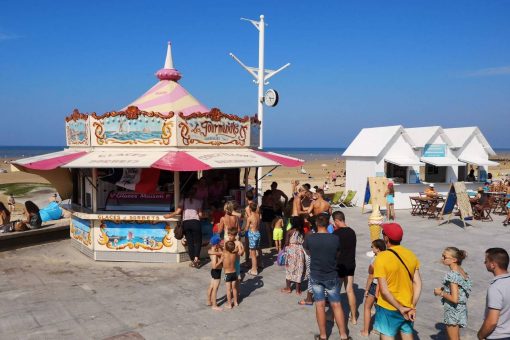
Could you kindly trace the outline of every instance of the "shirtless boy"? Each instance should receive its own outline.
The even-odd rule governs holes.
[[[219,236],[215,235],[210,240],[211,247],[208,252],[210,257],[211,263],[211,281],[207,293],[207,306],[211,306],[213,310],[219,311],[223,310],[217,305],[217,293],[220,282],[223,261],[222,256],[222,250],[220,246],[220,242],[221,240]]]
[[[225,272],[224,281],[225,279],[226,287],[227,304],[226,308],[231,310],[232,306],[232,300],[234,301],[234,306],[238,306],[238,291],[235,283],[237,279],[237,275],[235,265],[236,259],[238,256],[235,251],[236,247],[235,243],[232,241],[227,241],[225,244],[225,248],[222,255],[223,259],[223,265]]]
[[[248,236],[249,244],[249,248],[252,265],[251,270],[247,273],[254,276],[258,275],[258,266],[257,268],[258,261],[258,257],[261,258],[260,241],[261,237],[259,229],[260,227],[260,216],[257,212],[257,204],[252,201],[249,205],[250,211],[250,215],[247,221]]]
[[[227,230],[227,241],[230,241],[234,242],[235,246],[235,254],[236,252],[235,265],[236,276],[237,278],[235,284],[238,292],[239,290],[240,277],[241,272],[240,267],[240,257],[244,255],[245,251],[245,249],[242,243],[238,239],[237,241],[238,229],[234,227]]]
[[[311,217],[309,219],[310,222],[315,231],[316,228],[315,223],[315,221],[318,215],[325,214],[331,215],[332,210],[330,204],[326,201],[324,199],[324,192],[322,189],[318,189],[315,195],[315,201],[312,203],[308,209],[308,212]]]

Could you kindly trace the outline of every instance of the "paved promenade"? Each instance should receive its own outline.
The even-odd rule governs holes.
[[[208,264],[199,270],[189,268],[187,264],[158,264],[95,262],[73,249],[69,239],[0,253],[0,339],[259,339],[312,339],[317,330],[314,307],[297,306],[299,296],[279,293],[284,283],[284,269],[272,264],[275,257],[266,251],[266,268],[257,279],[247,276],[241,286],[243,299],[239,307],[231,311],[215,312],[205,306],[205,293],[210,277]],[[439,259],[444,246],[453,245],[469,251],[464,266],[474,281],[473,291],[469,302],[469,328],[463,331],[464,339],[473,339],[482,321],[486,289],[491,276],[485,269],[483,262],[485,248],[496,246],[510,248],[510,228],[502,227],[503,216],[495,216],[495,222],[476,222],[465,230],[458,224],[451,223],[437,226],[437,221],[411,216],[408,211],[397,211],[397,219],[403,225],[405,233],[403,245],[415,251],[422,263],[423,291],[419,305],[416,326],[416,339],[446,339],[441,325],[442,309],[439,298],[433,296],[432,290],[439,285],[447,268],[441,265]],[[364,253],[369,250],[368,214],[361,215],[359,208],[344,209],[348,224],[356,230],[358,236],[356,290],[360,304],[369,260]],[[349,326],[352,338],[359,339],[360,324]],[[333,327],[331,339],[338,339],[338,331]],[[223,283],[218,296],[225,296]]]

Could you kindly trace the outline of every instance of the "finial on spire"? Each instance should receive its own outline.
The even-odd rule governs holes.
[[[173,61],[171,45],[171,43],[169,40],[168,44],[166,57],[164,67],[157,72],[156,75],[160,80],[168,80],[177,81],[181,78],[181,74],[174,68]]]

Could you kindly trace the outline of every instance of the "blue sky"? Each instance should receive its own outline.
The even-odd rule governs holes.
[[[207,107],[218,107],[224,112],[243,115],[256,113],[256,88],[249,75],[227,55],[231,51],[249,65],[256,66],[258,58],[258,31],[239,17],[256,18],[263,13],[266,18],[266,67],[274,69],[290,61],[292,66],[273,78],[269,86],[280,92],[280,105],[265,110],[265,145],[273,147],[346,147],[362,127],[402,124],[407,127],[435,125],[446,127],[478,125],[494,147],[509,147],[510,99],[510,1],[504,1],[173,1],[3,1],[0,5],[0,145],[64,145],[64,117],[77,108],[82,112],[104,112],[121,108],[141,95],[157,81],[153,73],[163,66],[167,41],[172,40],[175,67],[184,75],[180,83]]]

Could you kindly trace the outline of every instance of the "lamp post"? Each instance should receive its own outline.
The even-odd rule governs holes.
[[[240,19],[252,23],[259,32],[259,63],[258,68],[246,66],[243,62],[232,53],[229,54],[236,62],[255,78],[254,83],[258,85],[257,102],[258,105],[257,116],[260,122],[259,145],[258,149],[263,149],[263,125],[264,121],[263,117],[264,109],[263,105],[264,103],[264,86],[269,84],[267,81],[272,77],[290,65],[290,63],[288,63],[276,70],[264,69],[264,50],[265,28],[264,15],[260,15],[260,21],[242,18]],[[257,187],[259,198],[263,195],[261,195],[262,186],[261,184],[262,168],[258,168],[257,175]]]

